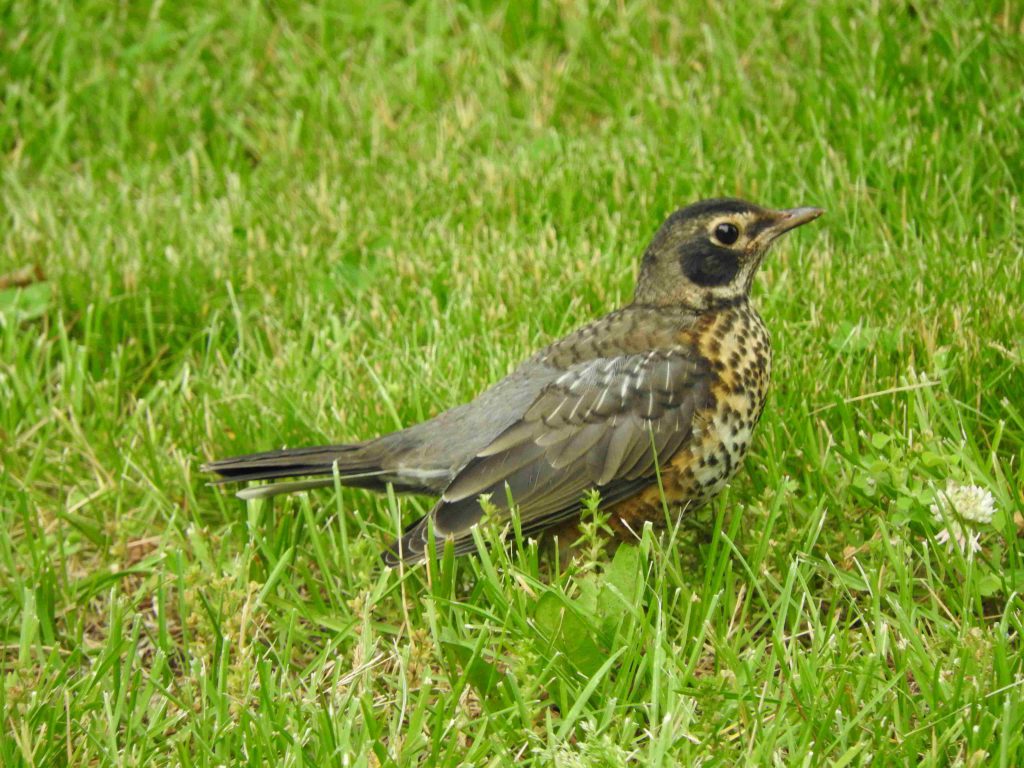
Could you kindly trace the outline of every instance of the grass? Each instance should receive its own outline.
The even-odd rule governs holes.
[[[799,764],[1018,765],[1024,758],[1024,557],[1024,341],[1021,182],[1024,177],[1024,15],[1016,3],[495,3],[123,3],[0,3],[0,276],[38,265],[46,281],[0,290],[0,765],[559,765]],[[381,570],[376,553],[401,524],[430,502],[343,490],[248,506],[208,486],[196,467],[205,459],[264,448],[357,438],[397,428],[470,397],[544,342],[628,300],[639,253],[666,213],[688,201],[726,193],[781,207],[819,204],[829,215],[792,236],[768,258],[755,295],[777,346],[773,391],[746,467],[715,505],[611,558],[602,550],[597,509],[581,562],[558,571],[527,544],[399,573]],[[985,487],[998,509],[973,558],[941,544],[930,507],[948,480]]]

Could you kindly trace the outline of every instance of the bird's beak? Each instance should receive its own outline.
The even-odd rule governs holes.
[[[775,221],[763,230],[761,237],[768,242],[793,229],[820,217],[825,210],[814,207],[798,207],[800,208],[785,209],[775,212]]]

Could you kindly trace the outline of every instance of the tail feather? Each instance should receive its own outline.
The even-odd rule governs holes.
[[[236,497],[246,501],[273,497],[275,496],[319,488],[330,487],[334,486],[334,477],[323,479],[316,479],[286,482],[276,482],[271,484],[250,486],[236,492]]]
[[[346,485],[383,490],[393,474],[383,466],[383,452],[375,449],[372,443],[358,443],[280,450],[244,455],[210,462],[202,466],[202,471],[214,473],[220,476],[214,483],[242,482],[328,475],[332,476],[329,480],[317,481],[319,485],[310,485],[311,480],[301,484],[287,483],[242,490],[243,497],[256,498],[332,484],[335,465],[342,483]]]
[[[244,455],[213,461],[202,466],[202,471],[215,473],[221,476],[220,482],[256,480],[293,476],[331,473],[335,461],[344,469],[351,463],[363,467],[374,463],[360,456],[359,451],[363,446],[358,445],[340,445],[278,450]]]

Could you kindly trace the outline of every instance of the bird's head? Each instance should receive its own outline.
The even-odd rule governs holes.
[[[642,304],[661,305],[683,305],[700,312],[740,300],[749,294],[754,275],[770,245],[785,232],[815,219],[823,213],[821,209],[809,207],[779,210],[767,209],[739,199],[712,199],[696,203],[673,213],[660,228],[645,252],[636,287],[635,301]]]

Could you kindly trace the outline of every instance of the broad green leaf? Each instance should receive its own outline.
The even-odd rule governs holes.
[[[45,314],[51,306],[53,301],[53,295],[51,283],[47,282],[38,282],[22,287],[7,289],[0,291],[0,317],[5,322],[17,323],[39,318]]]

